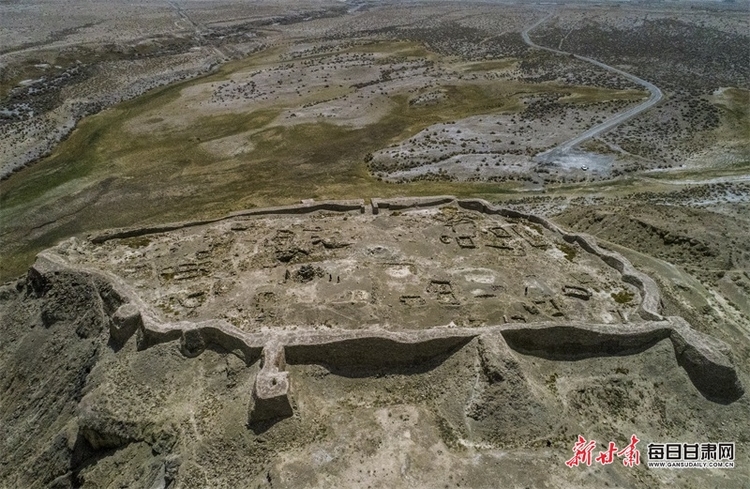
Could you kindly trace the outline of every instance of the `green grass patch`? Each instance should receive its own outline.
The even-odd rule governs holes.
[[[80,126],[52,157],[39,162],[23,172],[23,178],[17,178],[13,177],[4,184],[0,183],[0,209],[6,209],[23,204],[28,204],[38,199],[44,194],[66,183],[88,176],[92,171],[97,161],[96,154],[79,150],[85,147],[96,147],[101,140],[105,131],[99,121],[93,120],[83,121]]]
[[[568,261],[573,262],[573,261],[577,254],[576,248],[566,243],[557,243],[558,249],[564,253],[565,257]]]
[[[693,181],[701,181],[721,177],[742,176],[746,175],[750,169],[750,161],[742,161],[740,162],[713,167],[681,170],[681,169],[659,172],[649,173],[648,178],[652,180],[673,181],[688,180]]]
[[[730,119],[746,128],[750,125],[750,90],[734,88],[726,88],[721,95],[715,97],[717,99],[717,104],[725,108]]]
[[[490,71],[497,70],[502,70],[510,68],[517,64],[519,60],[515,58],[505,58],[503,59],[469,63],[462,68],[466,72]]]
[[[152,109],[164,105],[178,98],[185,83],[181,83],[150,92],[136,99],[120,104],[114,108],[82,120],[67,140],[60,144],[51,156],[34,164],[8,179],[0,183],[0,221],[4,221],[3,210],[22,205],[40,204],[44,195],[74,181],[88,177],[97,172],[104,173],[118,153],[123,151],[132,152],[154,143],[147,138],[128,138],[123,129],[124,122],[139,114],[147,107]]]
[[[381,41],[376,41],[354,46],[345,50],[345,52],[360,53],[370,53],[387,54],[400,57],[412,57],[431,58],[437,56],[425,48],[423,44],[412,41],[396,41],[385,40]]]
[[[568,103],[577,104],[582,104],[595,103],[618,100],[631,101],[636,102],[648,98],[649,92],[642,90],[616,90],[597,87],[576,86],[574,87],[568,87],[568,90],[574,89],[572,94],[559,99],[558,102],[562,104]]]
[[[611,297],[619,304],[627,304],[631,303],[634,298],[634,294],[631,292],[624,289],[619,292],[615,293],[611,293]]]
[[[191,141],[202,142],[218,139],[262,128],[264,127],[277,117],[280,111],[276,109],[266,109],[257,111],[235,114],[225,114],[210,116],[204,116],[199,118],[193,123],[189,129],[189,137]],[[184,134],[181,130],[170,134],[171,139],[184,140]]]

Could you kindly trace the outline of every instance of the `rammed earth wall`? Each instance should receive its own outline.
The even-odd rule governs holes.
[[[595,324],[566,321],[552,321],[534,324],[510,323],[473,328],[439,326],[423,330],[394,332],[381,329],[349,330],[283,329],[261,333],[245,333],[224,320],[166,322],[126,283],[116,275],[96,269],[71,264],[52,250],[41,253],[29,273],[29,281],[33,287],[41,287],[50,274],[82,274],[94,278],[113,305],[108,312],[112,346],[117,348],[135,334],[139,350],[159,343],[179,341],[181,353],[189,357],[200,355],[206,348],[218,348],[234,353],[250,365],[263,358],[263,366],[254,387],[250,418],[253,422],[291,414],[290,383],[284,368],[286,364],[320,364],[338,369],[361,366],[380,367],[409,366],[452,354],[475,338],[501,336],[513,350],[554,360],[570,360],[595,356],[629,355],[644,351],[665,338],[671,341],[679,364],[684,368],[694,385],[707,398],[718,403],[730,403],[742,396],[744,389],[728,356],[729,347],[720,341],[694,330],[681,317],[665,317],[660,314],[661,293],[652,279],[634,268],[629,261],[617,253],[600,248],[592,236],[567,232],[543,217],[494,206],[483,200],[440,196],[423,198],[372,199],[372,213],[378,213],[381,209],[402,210],[454,204],[461,208],[483,213],[525,219],[560,235],[567,242],[576,243],[620,272],[624,280],[639,288],[642,298],[639,310],[642,320],[625,324]],[[250,216],[304,214],[318,211],[341,212],[365,212],[364,200],[323,202],[237,212],[222,219]],[[117,238],[139,236],[204,224],[221,219],[108,232],[90,239],[98,243]]]

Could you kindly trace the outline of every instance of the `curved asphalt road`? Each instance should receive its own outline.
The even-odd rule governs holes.
[[[575,146],[608,130],[648,109],[661,100],[663,96],[661,90],[653,84],[634,75],[587,57],[577,55],[567,52],[538,45],[530,39],[528,33],[553,16],[551,14],[528,27],[521,33],[525,43],[532,47],[562,55],[574,57],[578,59],[595,65],[609,71],[619,74],[644,87],[651,93],[649,99],[637,106],[615,115],[606,121],[594,126],[578,136],[561,144],[550,150],[539,154],[537,158],[549,159],[566,153]]]

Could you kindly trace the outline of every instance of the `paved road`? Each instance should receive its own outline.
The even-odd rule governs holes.
[[[637,106],[615,115],[603,122],[594,126],[578,136],[563,143],[554,148],[536,156],[537,159],[550,160],[566,153],[579,144],[603,133],[650,108],[661,100],[663,96],[661,90],[651,83],[632,74],[590,58],[555,49],[550,48],[536,44],[530,38],[529,33],[554,15],[550,14],[522,31],[522,36],[525,43],[532,47],[567,56],[572,56],[578,59],[595,65],[609,71],[619,74],[644,87],[651,93],[649,99]]]

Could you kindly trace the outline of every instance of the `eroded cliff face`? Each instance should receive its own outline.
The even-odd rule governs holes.
[[[168,487],[174,482],[181,463],[181,434],[188,423],[190,432],[209,422],[211,433],[222,432],[223,426],[214,416],[227,417],[226,412],[207,415],[201,411],[210,410],[214,399],[234,399],[232,391],[249,382],[253,370],[231,354],[208,352],[197,361],[190,361],[170,344],[136,353],[135,339],[121,346],[109,335],[112,318],[123,300],[108,283],[86,274],[57,272],[42,275],[32,269],[27,277],[2,288],[3,339],[0,352],[0,384],[2,391],[0,431],[3,439],[0,487]],[[246,428],[247,396],[240,396],[239,402],[240,418],[229,421],[248,439],[253,435]],[[183,484],[192,485],[188,469],[183,469]],[[243,450],[247,460],[254,460],[251,450]]]
[[[739,487],[748,470],[742,466],[745,429],[750,411],[745,397],[725,405],[704,399],[676,360],[668,339],[629,357],[595,357],[572,361],[549,360],[512,351],[501,335],[474,339],[457,350],[415,365],[388,367],[338,367],[317,363],[286,366],[293,376],[291,396],[295,411],[293,416],[260,424],[250,424],[253,384],[260,362],[248,364],[237,355],[211,344],[197,356],[185,355],[178,339],[139,350],[137,333],[120,346],[110,336],[111,319],[124,300],[108,282],[84,273],[54,272],[43,275],[33,270],[24,278],[2,288],[3,341],[0,345],[0,375],[3,454],[0,469],[0,487],[356,487],[376,483],[393,487],[432,487],[435,480],[472,487],[492,487],[499,483],[572,483],[577,473],[564,466],[577,433],[621,442],[634,431],[643,439],[726,439],[738,441],[738,468],[727,473],[729,486]],[[631,469],[612,464],[582,483],[592,487],[608,482],[657,484],[659,475],[642,467]],[[715,475],[707,471],[695,475],[709,484]]]
[[[150,488],[237,487],[602,487],[606,485],[655,488],[676,476],[672,471],[623,466],[618,459],[612,465],[570,468],[565,465],[579,434],[597,441],[602,451],[610,440],[622,446],[636,433],[644,459],[648,442],[736,442],[736,469],[691,471],[690,480],[698,487],[741,487],[750,472],[748,433],[750,405],[742,387],[748,385],[747,367],[735,354],[744,344],[728,345],[696,331],[680,317],[660,317],[658,290],[642,292],[640,310],[651,296],[647,317],[614,323],[589,323],[559,315],[531,322],[460,326],[415,323],[409,328],[334,328],[272,323],[242,330],[225,321],[158,313],[159,287],[149,287],[144,300],[135,280],[121,278],[113,261],[106,272],[91,265],[134,252],[126,243],[112,243],[106,256],[90,244],[78,246],[71,241],[43,253],[25,277],[0,287],[1,340],[0,347],[0,487],[139,487]],[[278,285],[333,287],[326,276],[294,280],[304,267],[326,266],[323,259],[318,265],[280,263]],[[623,276],[636,272],[609,251],[601,259]],[[153,236],[153,250],[180,239],[170,231]],[[438,302],[443,314],[461,314],[462,301]],[[225,232],[245,232],[252,222],[227,222]],[[411,225],[432,218],[420,210],[406,216]],[[233,308],[253,304],[252,297],[232,296]],[[150,248],[138,251],[137,260],[147,260]],[[470,248],[465,253],[485,253],[482,248]],[[582,243],[597,252],[591,238]],[[414,307],[395,300],[393,307]],[[295,271],[284,278],[284,266]],[[551,225],[544,233],[559,232]],[[404,278],[396,272],[388,280]],[[586,305],[586,298],[570,297]],[[219,298],[211,306],[220,311]]]
[[[93,428],[94,417],[81,414],[85,396],[92,389],[91,372],[101,363],[102,357],[114,352],[107,346],[109,316],[122,301],[106,283],[83,274],[61,273],[43,276],[31,270],[27,277],[2,289],[3,340],[1,346],[2,422],[0,426],[3,442],[2,480],[9,487],[71,486],[79,481],[79,471],[103,456],[101,451],[129,444],[126,435],[118,433],[122,428],[98,435]]]

